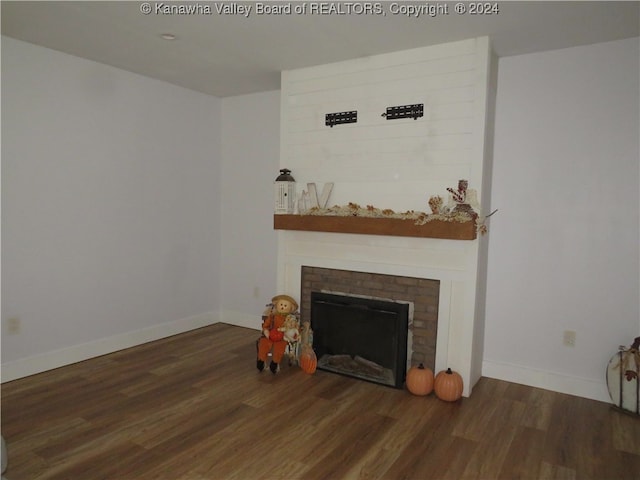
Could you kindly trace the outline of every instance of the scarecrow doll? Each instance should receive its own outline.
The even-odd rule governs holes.
[[[263,317],[262,330],[262,335],[258,342],[258,349],[257,368],[260,372],[264,370],[269,352],[272,352],[272,360],[269,366],[270,371],[275,374],[283,357],[289,342],[291,320],[297,320],[294,315],[298,308],[297,302],[291,297],[287,295],[278,295],[272,298],[272,307],[270,313]]]

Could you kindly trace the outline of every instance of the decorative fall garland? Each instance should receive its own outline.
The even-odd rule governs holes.
[[[428,203],[432,211],[430,214],[425,212],[412,210],[401,213],[396,212],[390,209],[382,209],[369,205],[362,207],[356,203],[350,202],[344,206],[337,205],[327,208],[316,206],[299,213],[303,215],[378,218],[389,218],[407,220],[414,220],[415,224],[419,226],[434,220],[463,223],[475,220],[477,232],[483,235],[487,233],[486,219],[498,211],[496,210],[485,216],[480,216],[476,210],[479,206],[477,202],[470,204],[466,202],[470,198],[469,193],[474,192],[473,198],[475,199],[475,191],[468,190],[468,180],[459,180],[457,190],[448,187],[447,190],[452,196],[455,206],[444,206],[442,197],[435,195],[430,197]]]
[[[406,220],[413,220],[418,227],[434,220],[463,223],[476,220],[477,230],[480,234],[487,234],[487,229],[485,220],[498,211],[496,210],[485,216],[472,216],[467,212],[450,210],[445,207],[441,209],[439,213],[429,213],[417,211],[396,212],[390,209],[382,209],[369,205],[364,208],[355,203],[350,202],[345,206],[336,205],[329,208],[313,207],[306,211],[300,215],[323,216],[357,217],[368,218],[390,218]]]
[[[391,218],[407,220],[415,220],[417,224],[423,224],[431,220],[437,219],[447,221],[457,221],[462,223],[473,220],[471,216],[463,212],[456,212],[436,214],[428,214],[424,212],[410,210],[405,212],[396,212],[390,209],[382,209],[369,205],[362,207],[355,203],[350,202],[345,206],[336,205],[329,208],[314,207],[301,214],[305,215],[326,216],[339,216],[350,217],[348,216],[371,218]]]

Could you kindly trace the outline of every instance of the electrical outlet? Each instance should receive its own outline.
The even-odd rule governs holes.
[[[576,341],[576,331],[567,330],[563,332],[563,344],[564,346],[575,347]]]
[[[259,298],[260,296],[260,290],[258,286],[255,286],[253,292],[253,297],[255,298]]]
[[[12,317],[7,319],[7,330],[8,334],[19,334],[21,330],[21,321],[19,317]]]

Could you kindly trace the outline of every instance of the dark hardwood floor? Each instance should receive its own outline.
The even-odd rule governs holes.
[[[321,371],[309,376],[296,367],[284,366],[277,375],[255,370],[255,331],[221,323],[2,385],[2,432],[8,443],[9,467],[5,475],[10,480],[74,479],[154,480],[275,479],[552,479],[599,480],[640,479],[640,419],[616,410],[608,404],[485,378],[478,383],[471,397],[452,404],[440,401],[435,396],[417,397],[403,391]]]

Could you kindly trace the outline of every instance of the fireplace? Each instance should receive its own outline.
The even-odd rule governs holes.
[[[332,64],[284,71],[281,85],[281,135],[279,168],[291,168],[301,190],[310,182],[334,182],[329,205],[346,205],[350,203],[403,212],[408,210],[425,211],[430,195],[448,195],[445,190],[465,178],[476,191],[482,212],[490,212],[493,123],[497,65],[488,36]],[[277,292],[300,296],[301,315],[305,318],[304,298],[308,289],[300,284],[302,266],[394,276],[394,282],[371,280],[370,294],[360,291],[369,280],[335,281],[313,289],[415,301],[411,364],[422,363],[437,372],[449,368],[460,373],[464,381],[464,395],[468,396],[482,374],[488,246],[488,236],[479,236],[474,240],[460,240],[399,236],[385,228],[377,231],[357,229],[347,217],[331,220],[331,231],[277,230]],[[370,105],[381,105],[381,98],[388,98],[390,106],[423,101],[428,114],[417,120],[375,121],[369,116],[355,128],[326,128],[318,112],[332,112],[347,100],[357,109],[370,110]],[[380,72],[393,67],[394,75],[380,78]],[[418,300],[406,298],[407,292]]]
[[[312,293],[316,292],[364,298],[403,304],[408,306],[408,328],[405,366],[421,363],[435,371],[436,365],[436,349],[438,330],[440,280],[420,278],[407,276],[358,271],[302,265],[301,270],[300,304],[302,319],[312,319]],[[314,335],[314,350],[317,343]]]
[[[406,372],[408,321],[409,323],[409,304],[348,295],[341,295],[319,292],[311,292],[311,326],[314,332],[313,346],[318,359],[318,368],[320,369],[398,388],[403,388]]]

